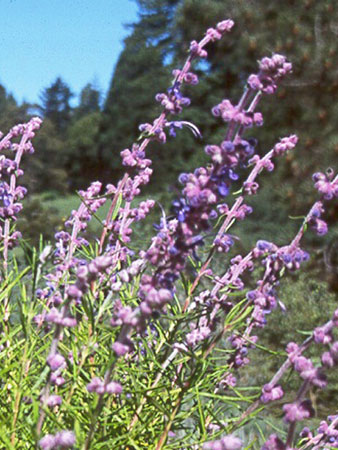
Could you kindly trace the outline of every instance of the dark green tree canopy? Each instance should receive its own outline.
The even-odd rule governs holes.
[[[58,77],[50,86],[44,89],[40,97],[41,105],[41,112],[44,118],[47,118],[53,122],[59,132],[65,131],[71,118],[71,111],[70,100],[74,95],[67,84],[63,81],[61,77]]]
[[[99,90],[91,83],[87,83],[85,87],[82,90],[80,94],[80,99],[79,106],[76,108],[75,113],[76,118],[80,118],[88,114],[94,113],[100,111],[101,98],[101,94]]]

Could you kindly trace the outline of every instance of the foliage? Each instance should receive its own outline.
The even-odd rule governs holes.
[[[99,112],[100,110],[101,94],[99,90],[94,87],[92,83],[88,83],[82,90],[80,94],[80,102],[78,107],[76,111],[75,110],[75,115],[80,118],[88,114],[95,113]]]
[[[274,171],[277,160],[292,153],[299,139],[293,134],[282,138],[265,152],[258,148],[256,140],[247,135],[249,129],[263,125],[263,115],[256,109],[265,98],[275,93],[281,81],[291,73],[292,65],[280,54],[260,59],[257,73],[249,74],[242,95],[237,103],[219,98],[212,109],[215,120],[228,123],[217,146],[214,141],[205,147],[206,165],[180,175],[181,187],[168,214],[161,205],[154,233],[143,234],[143,241],[133,238],[156,205],[154,199],[139,197],[143,186],[149,184],[153,172],[147,149],[151,143],[165,144],[169,137],[189,132],[197,139],[201,134],[195,124],[178,116],[190,102],[184,85],[196,86],[198,78],[192,69],[222,37],[230,32],[235,23],[228,18],[207,31],[201,42],[192,41],[187,59],[182,68],[174,71],[170,89],[155,95],[161,111],[156,119],[139,125],[140,136],[136,144],[120,153],[125,172],[116,185],[94,182],[85,190],[79,190],[80,203],[56,234],[54,243],[46,245],[41,238],[38,248],[28,246],[15,228],[27,190],[20,184],[25,160],[34,152],[32,141],[41,126],[41,119],[36,117],[13,127],[0,139],[1,159],[0,213],[2,260],[0,298],[1,324],[0,347],[1,374],[0,413],[0,440],[4,449],[38,447],[43,449],[80,448],[226,449],[257,448],[264,450],[338,446],[338,416],[324,417],[318,429],[299,428],[316,414],[327,414],[321,391],[328,384],[327,373],[338,364],[338,312],[325,284],[297,275],[302,266],[313,263],[304,248],[308,232],[315,231],[318,240],[329,231],[324,214],[338,194],[338,177],[332,169],[314,174],[313,179],[318,198],[308,210],[302,198],[303,211],[296,226],[287,230],[287,239],[259,240],[250,244],[249,235],[238,253],[238,237],[232,233],[233,227],[253,212],[249,199],[259,191],[262,173]],[[99,125],[98,112],[92,111],[76,121],[67,131],[74,150],[78,146],[87,158],[94,158],[91,149]],[[27,223],[34,228],[48,221],[33,203],[25,216]],[[151,43],[139,47],[142,56],[150,49],[156,63],[160,54]],[[308,311],[304,328],[293,330],[301,323],[295,316]],[[141,8],[150,7],[157,13],[157,2],[141,0]],[[50,132],[61,129],[54,116],[50,115]],[[318,302],[323,296],[330,307],[324,314]],[[92,237],[88,225],[91,220],[100,225]],[[269,367],[269,371],[258,371],[261,357]],[[13,250],[19,243],[24,251],[24,258]],[[135,67],[130,67],[131,78],[137,83]],[[98,211],[105,206],[107,211],[104,221]],[[270,214],[276,219],[283,212],[274,209]],[[162,1],[159,6],[178,5],[174,2]],[[259,234],[262,217],[256,219]]]
[[[70,100],[74,95],[66,83],[59,77],[50,86],[44,89],[41,95],[41,110],[43,117],[50,119],[53,123],[59,132],[64,132],[66,129],[71,116],[71,111]]]
[[[100,116],[99,112],[92,112],[86,114],[79,119],[75,121],[69,126],[68,133],[68,156],[66,165],[66,169],[69,177],[69,184],[74,189],[82,187],[84,185],[96,175],[98,177],[102,172],[102,160],[99,155],[96,143],[99,130]]]

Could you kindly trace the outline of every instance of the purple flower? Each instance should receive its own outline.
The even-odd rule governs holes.
[[[203,58],[207,57],[207,51],[202,48],[200,44],[196,41],[195,40],[190,43],[190,51],[192,55],[193,56],[197,56],[201,58]]]
[[[234,25],[234,21],[230,19],[229,19],[222,21],[217,24],[216,27],[217,31],[221,33],[230,32]]]
[[[329,200],[333,198],[338,196],[338,178],[333,179],[334,177],[334,171],[329,169],[326,174],[318,172],[313,175],[313,180],[315,183],[315,188],[322,194],[324,199]]]
[[[277,143],[274,147],[273,151],[275,156],[283,154],[293,149],[296,145],[298,141],[298,137],[295,135],[290,135],[290,136],[282,138],[279,143]]]
[[[46,402],[47,406],[52,407],[59,405],[61,405],[62,401],[61,397],[58,395],[51,395],[47,398]]]
[[[242,441],[238,438],[232,435],[228,435],[219,440],[212,441],[204,443],[203,448],[203,450],[236,450],[240,449],[244,446],[243,445]]]
[[[271,436],[270,434],[268,441],[265,442],[261,449],[262,450],[284,450],[286,449],[286,445],[283,442],[276,434],[272,434]]]
[[[303,356],[299,356],[294,359],[294,366],[295,370],[301,373],[301,372],[313,369],[313,365],[311,360]]]
[[[223,389],[227,389],[229,386],[234,387],[236,386],[237,382],[237,381],[236,377],[229,373],[229,375],[228,373],[224,379],[220,381],[220,385]]]
[[[330,368],[332,368],[335,364],[335,362],[330,352],[324,352],[321,357],[322,364],[327,367]]]
[[[322,219],[317,219],[317,220],[315,224],[315,228],[317,232],[317,234],[321,236],[326,234],[328,231],[328,227],[325,221],[321,220]]]
[[[309,400],[305,400],[300,403],[295,403],[285,404],[283,407],[283,411],[285,412],[285,416],[284,417],[285,421],[289,423],[292,422],[300,421],[313,416],[314,414],[314,410],[312,407],[311,401]]]
[[[106,392],[110,394],[114,394],[118,395],[122,393],[123,388],[122,388],[121,384],[117,383],[118,382],[111,381],[111,382],[107,384],[106,388]]]
[[[332,340],[332,336],[331,332],[333,327],[333,322],[331,321],[325,326],[315,328],[314,333],[314,339],[316,343],[320,343],[325,345],[330,343]]]
[[[60,446],[64,448],[69,448],[73,446],[75,444],[76,440],[74,433],[71,431],[59,431],[55,436],[56,441],[58,446]]]
[[[261,90],[263,89],[263,85],[261,81],[259,76],[255,74],[251,74],[248,79],[247,82],[251,89],[256,90]]]
[[[83,293],[83,292],[79,287],[74,284],[72,285],[70,285],[67,290],[67,295],[72,298],[76,299],[80,299],[82,297]]]
[[[199,342],[204,340],[210,335],[211,331],[211,329],[207,326],[199,326],[186,335],[186,341],[188,345],[188,346],[192,347],[196,346]]]
[[[309,439],[313,437],[313,435],[308,427],[304,427],[300,433],[300,437],[303,438],[307,438]]]
[[[126,344],[124,344],[118,341],[117,340],[114,344],[113,342],[112,348],[114,351],[118,356],[122,356],[129,352],[130,350],[130,346]]]
[[[65,379],[61,376],[56,373],[52,372],[50,378],[51,383],[57,386],[60,386],[64,384],[65,383]]]
[[[42,438],[39,442],[39,446],[44,450],[50,450],[60,448],[58,447],[65,448],[69,448],[74,446],[76,441],[75,434],[71,431],[61,431],[54,435],[47,435]]]
[[[51,450],[55,448],[57,444],[56,441],[56,439],[54,435],[49,434],[45,436],[39,441],[39,446],[44,450]]]
[[[234,244],[234,240],[231,235],[226,234],[221,235],[223,236],[217,237],[214,241],[214,243],[216,247],[218,252],[228,252],[233,245]]]
[[[94,392],[100,395],[104,394],[105,392],[104,381],[97,377],[94,377],[88,385],[87,383],[87,388],[88,392]]]
[[[273,401],[278,400],[283,397],[284,393],[281,387],[282,386],[272,386],[268,384],[263,387],[263,393],[260,399],[263,403],[267,403]]]
[[[65,366],[65,358],[61,355],[57,353],[56,354],[52,354],[47,357],[47,362],[50,367],[52,371],[54,371],[64,366]]]

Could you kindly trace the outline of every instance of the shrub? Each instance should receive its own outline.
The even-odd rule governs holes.
[[[153,140],[162,142],[179,132],[192,132],[198,139],[200,135],[197,125],[172,118],[191,102],[182,92],[184,83],[196,85],[199,78],[190,70],[194,60],[207,57],[206,44],[219,39],[233,28],[233,20],[225,20],[209,30],[200,42],[193,41],[183,69],[174,71],[174,80],[167,92],[155,96],[163,109],[154,122],[140,125],[141,134],[137,143],[120,153],[127,172],[116,186],[93,182],[86,191],[79,191],[82,202],[65,223],[65,229],[57,232],[54,243],[29,252],[26,263],[20,264],[12,250],[22,239],[14,227],[26,189],[18,185],[22,156],[33,152],[32,140],[42,121],[38,118],[14,127],[1,140],[1,229],[3,259],[1,301],[1,441],[6,448],[29,448],[36,445],[43,449],[68,448],[99,449],[122,448],[174,448],[237,449],[245,446],[267,449],[306,448],[338,444],[338,415],[323,421],[316,432],[305,427],[299,435],[298,424],[315,415],[316,405],[307,396],[327,385],[326,371],[338,364],[338,343],[334,336],[338,321],[338,310],[329,312],[327,321],[307,332],[304,342],[287,342],[286,351],[267,349],[259,339],[271,313],[277,318],[289,308],[278,299],[279,281],[290,272],[298,271],[310,257],[301,246],[304,234],[310,227],[320,236],[328,232],[323,216],[327,202],[338,195],[338,179],[331,170],[313,175],[319,198],[304,216],[299,229],[291,242],[281,245],[260,239],[246,255],[235,254],[237,238],[228,230],[253,211],[245,201],[259,190],[258,177],[263,170],[273,172],[275,159],[293,150],[297,143],[297,135],[285,137],[263,156],[257,153],[256,140],[245,135],[249,128],[263,125],[263,117],[257,108],[264,95],[275,94],[278,85],[293,68],[283,55],[274,54],[259,61],[259,72],[249,76],[244,92],[237,104],[224,99],[211,110],[215,117],[227,123],[225,138],[219,145],[209,144],[205,149],[211,163],[180,176],[181,195],[173,201],[169,216],[162,210],[153,237],[145,236],[138,249],[133,245],[133,226],[145,219],[155,205],[154,199],[137,200],[143,186],[151,181],[151,161],[144,152]],[[254,385],[247,377],[251,354],[260,352],[267,358],[284,361],[272,376],[254,376]],[[100,236],[89,243],[84,236],[89,220],[98,219],[96,211],[107,202],[111,203]],[[279,332],[289,337],[288,321],[283,318]],[[304,356],[313,343],[322,346],[319,352]],[[272,402],[277,405],[271,418],[265,414]],[[298,376],[290,381],[287,376],[291,372]],[[260,367],[256,364],[252,372],[258,374]],[[283,415],[285,425],[277,424]]]

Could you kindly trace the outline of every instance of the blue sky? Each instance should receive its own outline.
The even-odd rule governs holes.
[[[0,0],[1,23],[0,28],[0,83],[20,101],[37,102],[42,89],[48,86],[60,75],[77,96],[86,83],[94,81],[105,95],[108,88],[112,73],[122,46],[123,39],[128,33],[123,24],[133,22],[137,17],[137,6],[132,0]]]

